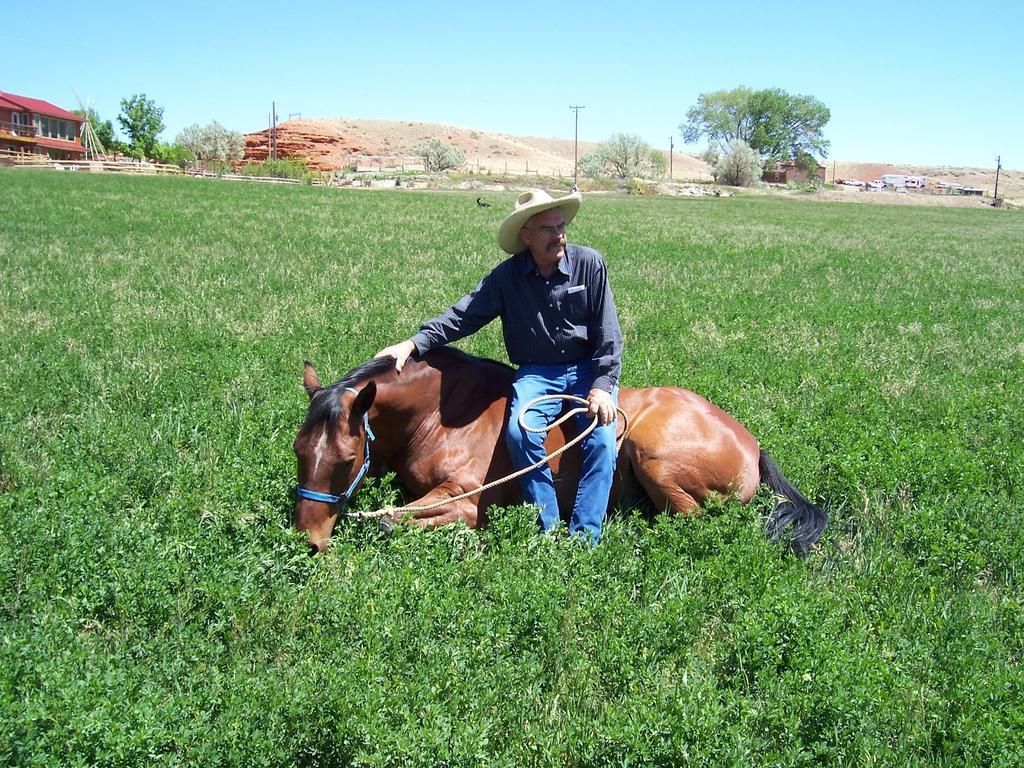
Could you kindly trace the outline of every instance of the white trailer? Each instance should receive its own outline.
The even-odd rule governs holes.
[[[887,188],[910,188],[919,189],[924,188],[927,182],[927,177],[923,176],[902,174],[885,174],[881,176],[881,180]]]

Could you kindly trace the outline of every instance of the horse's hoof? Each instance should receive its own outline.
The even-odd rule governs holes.
[[[397,523],[394,517],[390,515],[384,515],[379,519],[378,526],[379,532],[382,538],[389,538],[393,532],[397,524]]]

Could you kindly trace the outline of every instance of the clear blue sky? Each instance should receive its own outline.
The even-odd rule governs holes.
[[[3,15],[6,28],[0,90],[46,99],[66,108],[76,108],[74,90],[115,126],[121,98],[142,92],[164,108],[165,142],[188,124],[217,120],[234,131],[249,132],[265,128],[273,99],[281,116],[378,118],[439,122],[512,134],[572,138],[573,104],[580,105],[580,139],[601,141],[618,131],[639,134],[654,146],[667,148],[670,134],[684,151],[678,127],[700,93],[744,85],[812,95],[831,108],[829,160],[992,167],[999,153],[1006,168],[1024,169],[1024,3],[1017,0],[835,3],[663,2],[640,0],[629,2],[390,2],[196,3],[155,4],[119,1],[94,4],[58,0],[43,6],[14,2]]]

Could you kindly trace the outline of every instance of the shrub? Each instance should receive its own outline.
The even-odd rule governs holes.
[[[595,179],[603,177],[607,175],[607,164],[604,156],[599,150],[585,154],[579,159],[579,175],[585,177]]]
[[[653,149],[636,134],[616,133],[607,141],[600,144],[597,150],[583,155],[579,161],[579,172],[581,176],[594,179],[609,176],[622,180],[627,180],[641,177],[664,176],[668,163],[665,153]]]
[[[213,121],[206,126],[192,125],[182,130],[176,137],[176,144],[185,148],[201,163],[207,163],[212,160],[229,161],[240,161],[244,156],[244,140],[240,133],[228,130],[217,121]]]
[[[745,142],[741,140],[734,140],[729,143],[727,150],[718,160],[713,167],[712,172],[716,182],[727,185],[744,187],[750,185],[754,180],[759,179],[762,162],[760,156]]]
[[[212,160],[204,162],[204,170],[208,172],[221,175],[235,173],[234,168],[232,164],[226,161],[220,160]]]
[[[444,143],[437,139],[419,141],[413,148],[413,154],[421,158],[426,172],[439,172],[460,167],[464,163],[465,157],[463,151],[454,146]]]
[[[637,177],[633,177],[628,180],[626,188],[628,194],[637,195],[643,195],[652,194],[654,191],[654,186],[651,184]]]
[[[299,158],[279,158],[277,159],[269,159],[263,162],[247,164],[241,168],[242,175],[255,176],[262,176],[302,180],[312,177],[306,160]]]
[[[183,168],[192,163],[195,159],[192,153],[185,147],[178,144],[165,144],[158,141],[154,146],[150,156],[153,161],[170,165],[176,165]]]
[[[606,142],[601,145],[600,151],[612,175],[618,178],[625,179],[640,176],[649,176],[652,170],[651,155],[651,147],[636,134],[616,133]]]

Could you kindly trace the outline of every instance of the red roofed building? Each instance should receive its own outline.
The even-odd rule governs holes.
[[[77,160],[83,157],[85,149],[81,141],[81,128],[85,118],[43,100],[26,97],[0,91],[0,153],[15,152],[43,155],[62,160]]]

